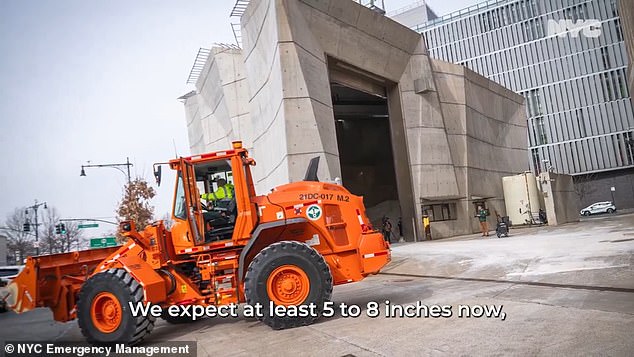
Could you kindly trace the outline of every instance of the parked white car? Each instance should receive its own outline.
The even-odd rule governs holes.
[[[24,269],[24,265],[20,265],[22,266],[0,266],[0,286],[2,286],[6,285],[12,280]]]
[[[581,215],[588,216],[592,214],[605,213],[612,213],[616,211],[616,207],[613,203],[609,201],[604,201],[606,202],[598,202],[591,205],[585,208],[583,208],[580,212]]]

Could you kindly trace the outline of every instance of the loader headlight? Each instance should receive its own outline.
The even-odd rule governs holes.
[[[132,229],[132,225],[131,223],[126,221],[121,223],[120,226],[121,231],[126,232],[130,232]]]

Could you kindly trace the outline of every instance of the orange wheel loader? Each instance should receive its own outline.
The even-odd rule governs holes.
[[[25,269],[9,284],[8,305],[19,314],[37,307],[50,307],[56,321],[69,321],[77,318],[80,329],[87,340],[93,343],[122,342],[130,344],[138,343],[153,329],[155,318],[151,316],[135,316],[130,307],[140,303],[162,306],[183,305],[219,306],[242,303],[263,305],[260,320],[275,329],[279,329],[310,324],[317,318],[324,303],[330,299],[333,286],[358,281],[371,274],[376,274],[391,258],[389,244],[370,226],[361,197],[353,195],[341,185],[319,182],[316,177],[318,158],[312,160],[304,181],[281,185],[262,197],[256,195],[250,169],[256,163],[238,141],[230,150],[174,159],[167,163],[176,173],[171,229],[167,229],[161,220],[138,232],[132,221],[120,222],[119,232],[128,239],[122,246],[27,258]],[[270,307],[314,304],[319,313],[304,317],[270,316]],[[162,164],[155,164],[154,172],[159,185]],[[179,322],[180,318],[164,315],[168,322]]]

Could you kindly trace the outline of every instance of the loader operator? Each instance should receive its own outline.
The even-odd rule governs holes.
[[[218,187],[214,192],[206,193],[201,195],[201,200],[207,201],[207,205],[203,205],[207,212],[203,213],[205,223],[206,241],[211,231],[220,227],[225,227],[231,224],[232,222],[231,212],[227,212],[231,202],[234,197],[234,186],[222,178],[218,178],[216,182]]]
[[[234,196],[234,186],[231,184],[226,182],[226,180],[222,178],[218,178],[217,183],[218,187],[216,191],[207,193],[201,195],[201,199],[205,200],[209,203],[218,202],[224,200],[231,200]]]

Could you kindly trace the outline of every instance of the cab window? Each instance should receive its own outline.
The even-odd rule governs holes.
[[[185,193],[182,176],[180,172],[178,174],[176,193],[174,208],[174,217],[183,220],[187,219],[186,202],[185,197]]]
[[[200,197],[203,208],[204,233],[206,242],[231,239],[237,216],[236,194],[235,190],[233,173],[230,160],[219,160],[210,162],[196,164],[194,168],[198,190],[201,194]]]

